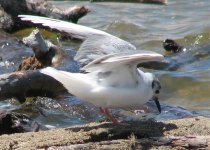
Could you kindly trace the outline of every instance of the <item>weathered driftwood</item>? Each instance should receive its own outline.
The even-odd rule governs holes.
[[[43,68],[49,66],[53,66],[55,67],[61,64],[65,58],[65,55],[62,49],[59,47],[53,44],[49,41],[44,40],[41,35],[38,29],[36,29],[32,31],[32,33],[27,37],[23,38],[23,43],[30,47],[31,47],[35,55],[25,59],[19,67],[18,71],[23,70],[34,70]]]
[[[122,2],[137,3],[144,3],[159,4],[167,4],[168,0],[89,0],[92,2]]]
[[[5,99],[14,97],[18,99],[19,102],[25,102],[25,98],[27,97],[40,96],[52,97],[53,98],[59,95],[67,94],[67,92],[63,86],[59,82],[52,78],[46,75],[42,74],[38,71],[35,71],[29,70],[27,71],[21,71],[8,74],[6,74],[0,75],[0,100],[5,100]]]
[[[164,149],[200,149],[208,149],[210,145],[210,119],[203,117],[198,117],[194,118],[188,118],[177,120],[158,122],[147,121],[143,122],[134,122],[129,125],[131,126],[116,126],[111,123],[93,123],[82,126],[78,126],[62,129],[55,129],[47,131],[42,131],[34,133],[25,133],[8,135],[4,135],[0,136],[0,142],[1,148],[6,149],[44,149],[48,148],[53,149],[117,149]]]
[[[23,71],[26,70],[33,70],[43,68],[47,66],[57,66],[62,63],[66,58],[71,59],[70,56],[63,56],[65,55],[61,49],[55,45],[49,42],[44,40],[37,29],[32,32],[30,36],[23,39],[24,43],[32,48],[36,56],[31,56],[25,59],[20,65],[18,70],[23,72],[17,72],[5,74],[0,75],[0,100],[5,100],[5,99],[14,97],[18,99],[20,102],[24,102],[26,97],[37,96],[55,97],[66,93],[66,91],[61,84],[54,79],[42,74],[37,71]],[[5,46],[5,49],[1,49],[7,51],[6,56],[11,50],[14,51],[17,49],[16,46],[22,48],[22,51],[26,48],[24,44],[18,42],[15,38],[11,38],[11,45],[10,40],[6,41],[0,41],[2,43],[8,44],[10,46]],[[2,39],[8,39],[6,35],[1,35]],[[17,51],[18,52],[17,57],[21,52]],[[6,59],[4,54],[3,60]],[[11,46],[14,44],[12,48]]]
[[[75,7],[63,10],[51,4],[45,0],[1,0],[0,3],[1,7],[0,16],[0,21],[1,19],[0,26],[4,29],[8,31],[13,31],[26,26],[30,24],[20,21],[20,20],[17,16],[20,14],[27,14],[36,15],[47,16],[53,18],[65,20],[70,21],[76,23],[82,17],[86,15],[90,11],[89,7],[85,6],[75,6]]]
[[[3,110],[0,109],[0,135],[5,134],[19,133],[28,132],[36,132],[42,130],[47,130],[47,128],[42,126],[35,121],[34,121],[27,116],[26,115],[13,112],[7,112]]]

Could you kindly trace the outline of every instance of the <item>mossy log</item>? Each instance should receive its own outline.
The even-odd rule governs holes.
[[[24,133],[8,135],[4,135],[0,136],[0,144],[2,149],[45,149],[49,148],[54,149],[124,149],[182,149],[206,149],[210,148],[210,119],[203,117],[197,117],[195,118],[188,118],[177,120],[158,122],[151,121],[137,122],[130,122],[130,126],[117,126],[107,122],[103,123],[92,123],[81,126],[76,126],[67,128],[59,129],[55,129],[47,131],[43,131],[31,133]]]

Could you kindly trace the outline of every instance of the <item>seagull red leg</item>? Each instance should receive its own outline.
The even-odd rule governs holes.
[[[105,115],[106,115],[106,117],[110,119],[113,123],[114,124],[118,125],[119,124],[118,120],[113,117],[109,112],[108,108],[104,108],[100,107],[100,112]]]

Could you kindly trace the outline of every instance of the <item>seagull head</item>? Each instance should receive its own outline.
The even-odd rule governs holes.
[[[153,95],[152,100],[154,100],[159,112],[160,114],[161,112],[161,108],[158,98],[159,100],[159,94],[161,89],[161,85],[159,81],[156,77],[154,77],[152,83],[151,87],[152,85]]]
[[[151,90],[151,94],[150,97],[152,101],[153,99],[158,109],[159,113],[161,113],[161,107],[159,101],[159,94],[161,89],[161,85],[159,80],[158,79],[154,74],[146,72],[143,76],[145,77],[143,78],[147,80],[147,84],[150,90]]]

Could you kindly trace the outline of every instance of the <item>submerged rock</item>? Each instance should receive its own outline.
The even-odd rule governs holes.
[[[171,39],[167,39],[165,40],[164,40],[163,44],[163,48],[167,51],[174,53],[177,53],[183,51],[183,48],[185,48],[173,40]]]
[[[2,30],[0,30],[0,67],[0,74],[14,72],[12,71],[16,71],[24,58],[33,55],[33,53],[32,49],[28,47],[20,40],[12,35],[11,35],[7,33]]]
[[[162,62],[149,62],[143,63],[137,66],[153,69],[160,70],[166,70],[173,71],[177,70],[187,64],[193,63],[202,58],[206,58],[206,57],[210,56],[210,44],[207,44],[200,46],[193,47],[180,45],[180,44],[175,41],[171,39],[167,39],[163,41],[163,48],[168,52],[170,52],[170,55],[166,55],[165,58]]]

